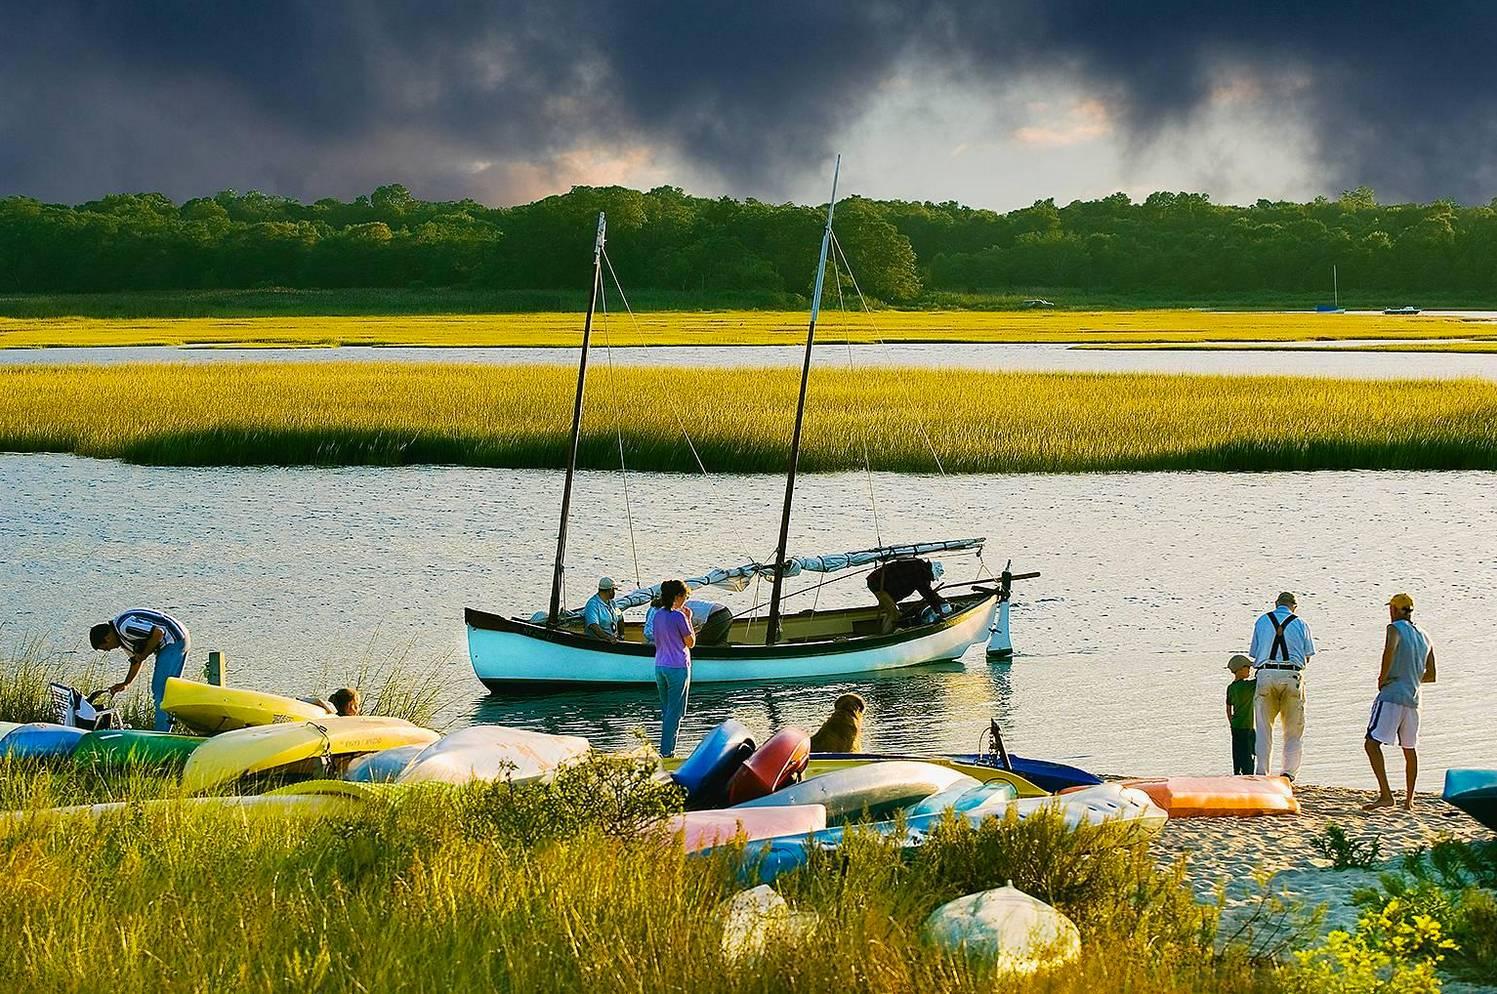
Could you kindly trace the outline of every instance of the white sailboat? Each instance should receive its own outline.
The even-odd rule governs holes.
[[[943,615],[906,610],[893,631],[882,633],[876,606],[782,613],[783,579],[805,572],[829,573],[939,552],[980,552],[984,539],[971,538],[873,548],[827,555],[786,557],[813,345],[832,233],[838,176],[835,172],[813,292],[776,555],[773,561],[713,570],[685,581],[691,590],[705,586],[741,590],[753,579],[768,579],[772,585],[767,615],[735,619],[724,645],[698,647],[692,651],[693,682],[769,681],[802,678],[826,678],[955,659],[990,635],[999,604],[1007,601],[1012,576],[1007,572],[991,586],[967,585],[968,592],[946,597],[951,610]],[[654,647],[644,641],[642,622],[625,622],[621,640],[613,644],[586,636],[577,613],[564,611],[561,604],[568,517],[580,432],[592,321],[601,285],[606,223],[600,212],[594,250],[593,282],[582,341],[549,611],[524,619],[469,608],[465,612],[470,657],[476,676],[492,690],[549,686],[654,684]],[[646,605],[659,590],[651,586],[618,597],[614,603],[622,609]],[[1008,639],[1005,613],[1001,636]]]

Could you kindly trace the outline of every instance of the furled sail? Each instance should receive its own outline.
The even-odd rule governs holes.
[[[899,558],[930,555],[935,553],[980,550],[985,542],[985,537],[970,538],[886,546],[854,551],[788,558],[784,576],[794,576],[804,572],[831,573]],[[683,579],[689,591],[708,586],[735,591],[743,591],[755,577],[771,577],[773,572],[772,564],[753,562],[734,567],[712,569],[701,575]],[[625,611],[650,604],[660,592],[658,583],[616,596],[613,603],[616,608]],[[541,612],[532,617],[533,621],[543,621],[547,615]],[[569,611],[565,617],[576,617],[579,612]]]

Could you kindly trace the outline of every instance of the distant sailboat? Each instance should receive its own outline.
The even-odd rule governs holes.
[[[1317,305],[1316,311],[1320,313],[1344,313],[1344,309],[1339,306],[1339,292],[1337,268],[1334,263],[1332,267],[1333,291],[1333,303],[1330,305]]]

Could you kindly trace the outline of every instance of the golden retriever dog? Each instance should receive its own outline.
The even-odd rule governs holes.
[[[862,731],[863,715],[866,706],[862,697],[854,693],[841,695],[835,702],[833,712],[811,738],[812,753],[841,753],[862,751]]]

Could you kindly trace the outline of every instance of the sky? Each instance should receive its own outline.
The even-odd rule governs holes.
[[[1162,189],[1206,192],[1218,202],[1313,198],[1367,183],[1385,203],[1443,198],[1487,204],[1497,193],[1497,3],[1107,3],[1096,0],[689,2],[390,0],[0,0],[0,192],[72,204],[115,192],[158,191],[179,200],[232,188],[296,197],[345,199],[397,181],[425,200],[471,197],[494,206],[524,202],[580,185],[679,186],[694,194],[823,203],[834,153],[844,155],[843,192],[1000,209]]]

